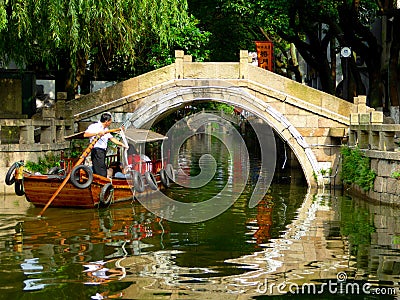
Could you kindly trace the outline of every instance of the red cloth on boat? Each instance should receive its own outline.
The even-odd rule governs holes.
[[[143,174],[147,171],[152,171],[152,163],[150,159],[147,156],[143,155],[141,156],[137,154],[133,154],[128,156],[128,164],[132,165],[132,170],[135,170],[142,173]]]

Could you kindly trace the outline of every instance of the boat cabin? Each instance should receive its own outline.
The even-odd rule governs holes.
[[[168,138],[163,135],[150,130],[133,128],[129,128],[121,132],[117,133],[125,143],[129,145],[129,149],[121,149],[118,147],[109,147],[107,152],[106,161],[107,166],[111,169],[118,167],[123,170],[129,167],[130,170],[135,170],[142,174],[143,174],[147,171],[156,174],[163,168],[165,162],[162,154],[162,150],[159,143]],[[75,156],[74,153],[82,153],[81,149],[85,147],[81,145],[87,146],[88,137],[84,137],[84,131],[64,137],[65,139],[70,141],[70,145],[69,156],[64,152],[61,153],[61,168],[65,170],[68,174],[80,157],[70,157]],[[85,159],[90,161],[90,155]],[[112,177],[112,171],[109,177]]]

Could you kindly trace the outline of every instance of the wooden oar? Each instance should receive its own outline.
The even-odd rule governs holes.
[[[60,192],[65,185],[67,183],[71,176],[71,171],[66,175],[66,177],[65,178],[56,191],[39,214],[38,217],[41,217],[42,215],[48,207],[53,201]],[[85,159],[91,151],[94,146],[99,139],[103,136],[98,134],[84,151],[77,162],[75,164],[71,169],[72,170],[75,166],[80,165]],[[121,128],[117,128],[117,129],[108,130],[108,132],[116,132],[121,130]]]

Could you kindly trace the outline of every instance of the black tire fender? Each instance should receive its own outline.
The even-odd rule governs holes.
[[[175,172],[173,167],[172,164],[167,164],[166,169],[166,173],[170,180],[173,180],[171,181],[175,182]]]
[[[147,182],[147,183],[152,190],[157,190],[158,188],[157,182],[155,177],[151,172],[147,171],[144,174],[145,178]]]
[[[112,185],[112,183],[106,183],[101,189],[99,196],[100,205],[104,206],[108,206],[112,203],[114,196],[114,189]]]
[[[170,187],[170,182],[169,178],[165,169],[161,169],[160,172],[160,176],[161,182],[163,185],[163,186],[167,188]]]
[[[15,194],[18,196],[23,196],[25,194],[23,184],[23,180],[16,180],[15,182],[14,191],[15,189]]]
[[[59,173],[62,169],[58,168],[60,167],[55,166],[53,167],[49,170],[48,174],[53,175],[58,175]]]
[[[7,185],[11,185],[14,184],[15,180],[15,172],[18,168],[19,167],[19,163],[18,162],[14,162],[9,169],[6,174],[5,178],[5,182]]]
[[[141,174],[137,171],[133,171],[133,175],[132,173],[133,178],[134,190],[140,193],[142,193],[145,189],[145,188]]]
[[[88,188],[91,184],[93,181],[93,172],[89,166],[83,165],[80,165],[76,166],[72,169],[71,174],[70,180],[73,185],[77,188],[82,189]],[[86,182],[80,182],[80,171],[83,170],[86,174],[87,178],[88,178]]]

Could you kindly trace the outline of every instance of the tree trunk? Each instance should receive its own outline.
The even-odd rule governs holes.
[[[85,76],[87,62],[88,58],[83,52],[79,52],[77,56],[77,67],[74,85],[74,90],[76,91],[79,84],[82,88],[83,78],[84,74]]]
[[[77,92],[77,89],[78,85],[82,83],[84,72],[85,74],[87,59],[82,53],[78,53],[76,56],[76,69],[75,71],[71,64],[66,64],[63,66],[66,73],[65,74],[64,82],[65,84],[65,91],[66,91],[68,95],[68,99],[74,99]]]
[[[323,91],[332,95],[335,95],[335,90],[336,84],[333,80],[331,72],[331,69],[327,60],[318,68],[318,71],[321,83],[322,89]]]
[[[349,60],[349,65],[351,74],[350,78],[352,89],[351,89],[353,96],[364,95],[366,95],[366,89],[362,81],[360,72],[358,68],[354,59]]]
[[[380,70],[380,68],[375,68],[375,70],[373,70],[369,71],[369,88],[370,88],[368,97],[369,101],[368,105],[371,107],[375,108],[379,107],[383,107],[384,105],[382,101],[383,99],[383,94],[384,88],[382,82],[382,78]]]
[[[390,49],[389,68],[389,91],[390,101],[392,106],[399,106],[399,76],[398,72],[400,45],[400,35],[395,31],[392,36],[392,41]],[[400,28],[400,16],[396,15],[393,19],[393,25],[392,23],[393,28]]]
[[[292,65],[292,71],[294,72],[295,76],[297,82],[302,83],[302,77],[297,57],[297,53],[295,45],[292,43],[290,43],[290,50]]]
[[[336,82],[333,81],[331,74],[331,67],[327,58],[327,53],[326,49],[319,47],[319,43],[313,42],[310,38],[310,44],[306,44],[300,40],[296,40],[292,42],[296,45],[296,47],[302,56],[309,65],[317,71],[320,79],[321,85],[322,90],[327,93],[334,95],[335,91]]]
[[[74,83],[75,79],[74,77],[75,73],[73,70],[72,66],[69,66],[67,70],[67,72],[65,80],[65,89],[68,95],[68,99],[70,100],[75,98],[74,87]]]
[[[337,65],[336,60],[336,49],[335,51],[336,45],[336,41],[333,37],[330,42],[330,51],[331,69],[331,74],[332,80],[335,84],[336,82],[336,69]]]

